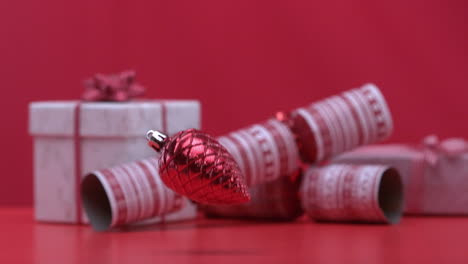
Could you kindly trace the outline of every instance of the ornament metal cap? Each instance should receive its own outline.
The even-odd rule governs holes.
[[[152,130],[150,130],[146,133],[146,137],[148,141],[148,145],[158,152],[160,151],[165,144],[166,143],[167,135],[161,132]]]

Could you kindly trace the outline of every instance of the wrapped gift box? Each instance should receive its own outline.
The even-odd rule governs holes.
[[[339,156],[331,162],[336,163],[367,164],[384,164],[397,169],[401,175],[405,191],[405,214],[435,215],[468,215],[468,143],[462,139],[448,139],[439,143],[437,137],[431,136],[426,138],[421,146],[415,146],[400,144],[378,145],[363,147]]]
[[[200,105],[198,101],[184,100],[159,100],[157,101],[103,102],[82,103],[75,101],[34,102],[30,104],[30,121],[29,125],[30,133],[34,138],[34,195],[35,217],[37,221],[75,223],[81,223],[86,221],[81,206],[79,186],[82,177],[88,172],[154,156],[154,151],[147,147],[145,135],[146,131],[151,128],[163,131],[170,135],[184,129],[200,127]]]

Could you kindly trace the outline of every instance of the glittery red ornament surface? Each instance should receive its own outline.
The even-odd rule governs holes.
[[[165,141],[159,162],[160,168],[160,175],[165,184],[176,192],[200,203],[213,204],[238,204],[250,201],[250,196],[244,183],[242,174],[236,162],[226,149],[213,138],[202,132],[194,129],[190,129],[178,133]]]

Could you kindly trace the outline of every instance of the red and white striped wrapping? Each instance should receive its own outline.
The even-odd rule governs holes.
[[[251,196],[251,201],[245,204],[229,206],[228,205],[214,206],[210,205],[202,206],[203,211],[210,217],[244,218],[250,219],[291,221],[302,215],[303,213],[298,194],[300,183],[298,180],[293,181],[290,177],[282,177],[274,181],[249,187],[249,191]]]
[[[246,128],[235,131],[224,136],[219,137],[218,140],[230,153],[234,158],[240,167],[245,177],[246,184],[250,186],[275,180],[284,175],[290,175],[296,171],[299,165],[299,160],[297,147],[295,143],[293,135],[286,125],[274,119],[272,119],[260,124],[255,124]]]
[[[84,208],[92,227],[98,231],[106,230],[111,228],[134,223],[160,216],[159,221],[172,220],[181,220],[195,218],[196,214],[196,208],[189,201],[165,186],[158,174],[158,163],[157,159],[147,159],[93,172],[84,177],[81,187],[81,194]]]
[[[342,164],[340,165],[332,165],[320,168],[312,168],[307,171],[304,176],[301,189],[301,197],[303,209],[313,219],[323,221],[346,221],[369,222],[393,224],[399,222],[402,214],[403,200],[403,188],[399,173],[394,169],[387,166],[375,165],[350,165]]]
[[[288,123],[296,136],[301,157],[304,161],[313,163],[321,161],[340,153],[350,150],[358,146],[378,142],[383,140],[390,136],[393,130],[392,117],[384,97],[376,86],[372,84],[367,84],[359,88],[350,90],[338,95],[327,98],[314,103],[306,107],[299,108],[290,113],[289,119]]]

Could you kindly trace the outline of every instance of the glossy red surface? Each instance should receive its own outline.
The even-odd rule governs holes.
[[[39,224],[32,222],[32,209],[0,209],[0,263],[31,263],[38,264],[65,263],[69,264],[90,263],[137,264],[154,263],[340,263],[372,264],[385,263],[468,263],[468,251],[466,245],[468,234],[468,221],[464,218],[439,217],[425,218],[405,218],[401,225],[389,226],[377,225],[319,224],[304,220],[293,223],[260,223],[236,221],[208,220],[171,224],[164,227],[157,227],[120,232],[96,233],[86,226]]]

